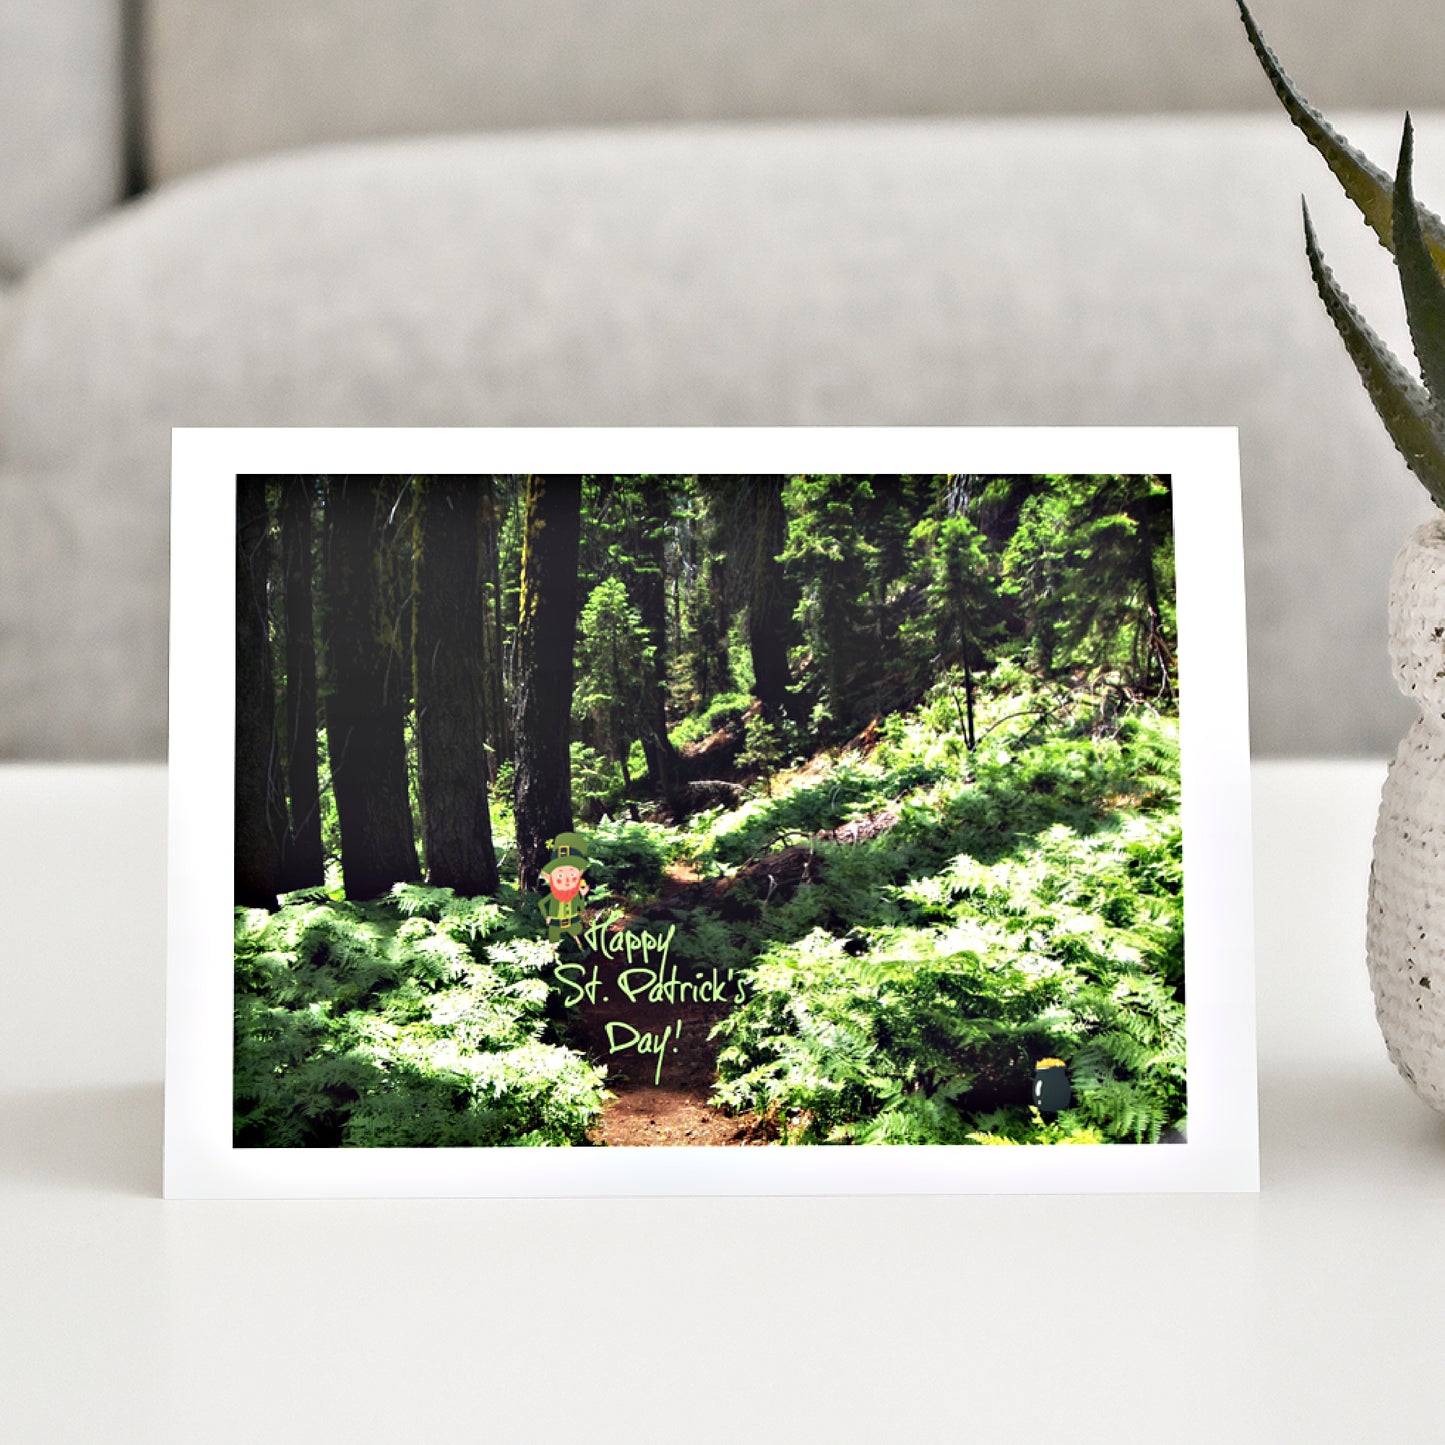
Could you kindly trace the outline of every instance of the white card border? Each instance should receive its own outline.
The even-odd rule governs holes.
[[[1257,1190],[1258,1168],[1245,616],[1237,431],[1229,428],[215,429],[173,431],[168,950],[164,1192],[167,1197],[220,1198],[1143,1192]],[[1189,1140],[1183,1144],[1028,1147],[506,1149],[233,1149],[231,1140],[234,655],[234,485],[237,474],[354,473],[522,473],[527,471],[649,473],[803,472],[1166,473],[1173,477],[1181,676],[1186,965],[1188,980]]]

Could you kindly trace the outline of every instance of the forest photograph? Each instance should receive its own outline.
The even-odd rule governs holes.
[[[233,1144],[235,1148],[1170,1145],[1187,1139],[1186,1016],[1174,522],[1170,478],[1156,475],[242,475],[236,489]]]

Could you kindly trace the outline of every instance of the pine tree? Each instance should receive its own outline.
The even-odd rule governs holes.
[[[913,540],[924,552],[924,608],[913,630],[925,637],[931,652],[930,667],[935,670],[940,663],[956,663],[963,671],[965,702],[963,733],[969,751],[976,747],[976,670],[986,663],[986,648],[997,636],[996,614],[998,601],[995,564],[986,549],[984,536],[964,510],[945,505],[941,516],[936,512],[915,526]]]
[[[631,603],[621,578],[611,577],[597,584],[581,610],[576,689],[573,700],[574,715],[591,720],[596,743],[610,760],[621,765],[625,786],[630,786],[628,755],[631,743],[641,726],[651,667],[650,650],[639,612]]]
[[[794,603],[783,572],[782,560],[787,542],[787,527],[783,498],[784,478],[780,476],[752,477],[752,513],[748,530],[748,641],[754,677],[752,689],[767,714],[776,718],[788,709],[790,702],[789,646],[792,639]]]
[[[789,489],[790,518],[785,559],[802,581],[803,598],[798,611],[814,653],[828,713],[836,722],[847,723],[857,711],[851,694],[854,669],[862,657],[861,632],[867,618],[868,579],[876,550],[859,529],[858,521],[873,499],[871,479],[859,476],[813,475],[793,477]]]
[[[1113,675],[1128,688],[1173,691],[1173,607],[1166,602],[1172,580],[1172,503],[1167,481],[1154,476],[1060,476],[1046,478],[1047,486],[1034,492],[1020,509],[1018,525],[1004,552],[1004,578],[1019,600],[1032,662],[1044,677],[1071,667]]]
[[[1174,689],[1173,609],[1166,610],[1160,572],[1173,576],[1172,498],[1167,480],[1155,476],[1108,476],[1070,479],[1071,513],[1067,540],[1071,566],[1068,589],[1071,604],[1062,629],[1063,644],[1094,669],[1115,668],[1132,690],[1171,693]]]
[[[1017,598],[1025,647],[1030,664],[1045,679],[1054,674],[1060,629],[1064,621],[1064,586],[1069,565],[1066,540],[1070,522],[1070,500],[1057,485],[1031,494],[1020,509],[1018,523],[1003,554],[1003,571],[1006,587]]]

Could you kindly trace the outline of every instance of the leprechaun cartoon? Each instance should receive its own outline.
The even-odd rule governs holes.
[[[553,855],[540,871],[550,890],[550,896],[539,901],[539,908],[547,921],[549,942],[557,943],[564,932],[577,937],[583,932],[582,913],[582,899],[588,891],[588,885],[582,875],[588,864],[588,840],[584,835],[566,831],[548,842]]]

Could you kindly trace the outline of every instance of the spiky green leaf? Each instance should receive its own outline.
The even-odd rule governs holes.
[[[1312,274],[1326,309],[1339,332],[1380,417],[1397,448],[1438,506],[1445,507],[1445,447],[1424,388],[1409,374],[1360,315],[1333,277],[1321,254],[1306,206],[1304,212],[1306,247]]]
[[[1394,217],[1393,230],[1396,257],[1413,346],[1438,417],[1445,406],[1445,288],[1432,263],[1422,235],[1412,185],[1413,155],[1413,127],[1407,114],[1405,122],[1393,196]]]
[[[1243,0],[1236,1],[1253,49],[1288,115],[1328,164],[1352,202],[1386,248],[1394,251],[1392,178],[1330,126],[1320,111],[1305,100],[1266,42]],[[1417,208],[1421,233],[1436,270],[1445,276],[1445,222],[1426,209]]]

